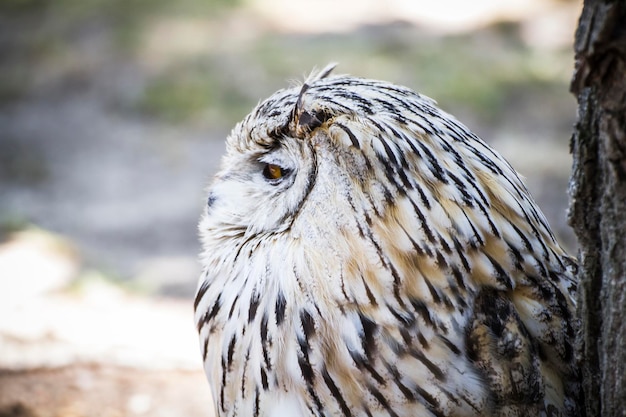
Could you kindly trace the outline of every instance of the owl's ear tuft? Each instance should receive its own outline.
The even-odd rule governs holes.
[[[299,117],[302,112],[303,103],[303,99],[304,95],[311,86],[306,81],[301,87],[301,89],[299,93],[298,98],[292,110],[290,120],[292,122],[297,126]]]
[[[311,83],[328,77],[337,64],[332,62],[319,72],[313,71],[302,85],[296,102],[292,110],[289,124],[295,127],[295,131],[296,137],[301,137],[315,129],[321,125],[330,118],[330,115],[323,111],[315,111],[311,112],[304,110],[304,95],[310,87]]]
[[[312,72],[305,82],[305,84],[308,84],[312,82],[326,78],[327,78],[334,69],[338,64],[333,62],[334,63],[330,63],[320,71],[319,72],[315,71]]]

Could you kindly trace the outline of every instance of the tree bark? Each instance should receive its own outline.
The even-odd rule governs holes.
[[[579,271],[579,314],[582,324],[580,339],[580,349],[587,416],[626,416],[626,0],[585,0],[575,39],[576,67],[570,89],[578,100],[578,119],[571,143],[574,162],[570,186],[570,205],[569,220],[579,240],[580,246],[581,267]]]

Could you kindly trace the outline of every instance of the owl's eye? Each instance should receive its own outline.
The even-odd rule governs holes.
[[[291,171],[276,164],[266,163],[263,170],[263,174],[266,179],[272,181],[270,182],[275,182],[282,179]]]

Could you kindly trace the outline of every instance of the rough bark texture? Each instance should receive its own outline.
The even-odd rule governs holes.
[[[576,67],[571,89],[578,99],[579,107],[578,120],[571,144],[574,161],[570,190],[571,200],[569,220],[575,231],[581,247],[579,314],[583,323],[581,346],[587,416],[626,416],[626,0],[586,0],[575,39]]]

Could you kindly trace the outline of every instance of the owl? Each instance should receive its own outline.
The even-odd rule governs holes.
[[[256,107],[230,133],[221,166],[210,187],[205,212],[200,223],[203,268],[195,301],[195,319],[200,337],[200,349],[218,416],[293,417],[334,416],[370,417],[461,416],[582,416],[579,373],[574,343],[577,326],[574,302],[576,263],[557,243],[544,217],[513,168],[500,155],[430,99],[404,87],[385,82],[343,75],[331,77],[332,66],[311,75],[303,84],[279,91]]]

